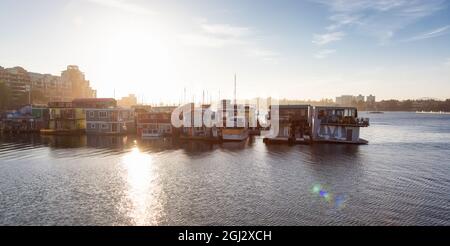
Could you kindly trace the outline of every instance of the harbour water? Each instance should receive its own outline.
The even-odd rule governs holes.
[[[171,140],[139,140],[134,137],[88,136],[71,137],[11,135],[0,136],[0,225],[7,225],[450,225],[450,115],[421,114],[401,112],[381,114],[362,114],[361,117],[370,117],[371,126],[361,130],[361,137],[370,141],[368,145],[338,145],[332,144],[296,145],[265,145],[258,136],[245,143],[230,143],[214,144],[194,142],[182,143]]]

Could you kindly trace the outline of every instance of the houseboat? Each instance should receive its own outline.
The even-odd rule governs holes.
[[[27,105],[18,110],[11,111],[3,114],[0,121],[0,132],[21,133],[26,133],[39,132],[41,129],[48,128],[48,124],[49,114],[48,108],[44,106],[31,105]]]
[[[367,144],[368,141],[360,138],[360,128],[369,126],[369,118],[358,118],[358,112],[356,108],[352,107],[314,107],[312,118],[312,124],[313,128],[312,137],[315,142],[347,143],[354,144]]]
[[[267,137],[262,140],[266,143],[304,143],[306,144],[311,142],[311,117],[312,107],[309,105],[281,105],[275,106],[271,105],[269,108],[269,115],[268,119],[272,121],[275,125],[275,121],[279,122],[278,123],[278,133],[274,133],[273,137]]]
[[[230,100],[222,100],[219,106],[218,113],[218,125],[220,128],[220,135],[223,141],[243,141],[248,139],[249,135],[248,123],[249,121],[245,112],[245,106],[237,104],[230,104]],[[239,115],[239,111],[243,112],[243,114]]]
[[[215,141],[220,141],[218,128],[214,124],[216,114],[211,109],[211,104],[202,104],[200,108],[196,108],[194,103],[187,104],[189,108],[188,112],[183,112],[183,115],[181,117],[183,120],[183,126],[181,129],[180,139],[184,140],[188,140]],[[203,119],[206,113],[211,113],[211,125],[205,125]]]
[[[86,134],[95,134],[118,135],[135,133],[134,111],[130,109],[116,108],[89,108],[85,109],[86,115]]]
[[[148,111],[139,111],[136,116],[137,135],[143,138],[158,138],[167,136],[171,136],[173,133],[173,128],[171,122],[171,117],[172,111],[177,107],[167,107],[161,108],[157,107],[153,107],[148,109]]]
[[[60,135],[80,134],[84,134],[86,129],[86,115],[84,109],[75,107],[72,102],[49,102],[49,121],[48,128],[39,130],[41,134]]]
[[[112,98],[78,98],[71,101],[74,107],[83,109],[85,113],[86,123],[86,134],[95,134],[118,135],[131,133],[135,132],[134,111],[130,109],[125,109],[117,107],[117,101]]]

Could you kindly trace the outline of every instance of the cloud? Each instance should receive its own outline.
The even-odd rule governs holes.
[[[201,23],[201,28],[206,32],[210,34],[211,34],[224,37],[235,37],[233,38],[242,37],[250,34],[250,29],[247,27],[233,26],[226,24],[213,24]]]
[[[319,34],[315,34],[312,43],[313,43],[320,46],[325,45],[329,43],[341,40],[345,35],[345,33],[341,32],[329,32],[331,33]]]
[[[252,49],[248,49],[247,53],[252,56],[261,58],[261,59],[265,61],[269,61],[276,62],[278,57],[279,57],[279,53],[267,49],[259,48],[250,48]]]
[[[427,39],[441,36],[449,33],[450,29],[450,25],[448,25],[430,31],[425,33],[423,33],[413,37],[406,40],[404,40],[408,42],[411,41],[415,41]]]
[[[361,16],[359,15],[339,14],[335,14],[337,15],[331,15],[329,19],[334,23],[325,28],[330,31],[336,30],[337,29],[341,27],[353,25],[357,24],[361,24],[360,20]]]
[[[323,59],[327,57],[332,54],[336,53],[336,50],[330,49],[324,49],[326,50],[321,50],[317,52],[314,56],[316,59]]]
[[[185,45],[202,47],[217,48],[224,48],[230,46],[234,46],[250,56],[264,60],[274,62],[279,56],[279,54],[266,48],[260,47],[260,44],[256,40],[255,33],[249,27],[218,23],[210,23],[205,19],[197,18],[198,27],[198,31],[178,35],[179,40]]]
[[[331,14],[329,18],[331,23],[325,28],[330,31],[336,31],[345,28],[352,28],[356,31],[365,35],[372,36],[379,40],[380,44],[385,44],[394,38],[399,30],[403,29],[412,24],[425,17],[430,16],[439,11],[447,7],[445,0],[310,0],[323,5],[327,7]]]
[[[120,0],[88,0],[89,2],[97,4],[103,6],[116,9],[123,11],[128,12],[135,14],[141,14],[145,15],[150,14],[154,14],[156,13],[142,6],[135,4],[130,1]]]

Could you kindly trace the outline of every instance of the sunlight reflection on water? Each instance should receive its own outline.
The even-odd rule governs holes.
[[[130,202],[131,207],[128,207],[128,214],[132,219],[135,225],[152,225],[157,224],[157,220],[159,207],[156,195],[160,191],[157,181],[156,173],[153,171],[154,167],[152,165],[152,156],[149,154],[141,152],[138,147],[134,147],[130,152],[121,158],[121,163],[124,169],[124,178],[128,186],[127,189],[128,202]]]

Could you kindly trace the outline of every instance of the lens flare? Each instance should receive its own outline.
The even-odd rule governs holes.
[[[317,195],[322,198],[333,206],[333,208],[337,209],[341,209],[345,206],[346,198],[344,195],[334,195],[330,192],[325,189],[322,185],[318,184],[314,184],[311,190],[313,194]]]

